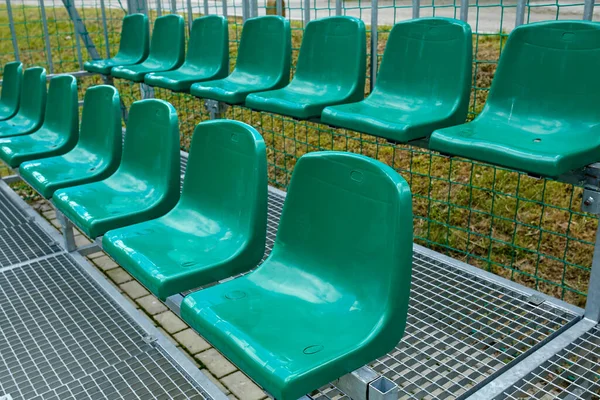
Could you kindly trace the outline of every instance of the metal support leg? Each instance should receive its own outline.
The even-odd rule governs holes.
[[[524,23],[525,12],[526,2],[528,0],[517,0],[517,5],[515,26],[516,28]]]
[[[153,98],[155,97],[155,93],[153,88],[143,83],[140,84],[141,95],[142,99],[146,99]]]
[[[57,218],[60,223],[61,227],[61,233],[63,234],[63,238],[64,248],[69,252],[74,252],[77,248],[74,237],[74,228],[72,224],[60,211],[56,210],[56,214]]]
[[[120,97],[120,104],[122,119],[125,123],[128,121],[128,111],[122,99]],[[114,87],[114,79],[112,76],[106,75],[102,75],[102,77],[104,84],[109,85]]]
[[[588,294],[585,311],[585,317],[596,322],[600,321],[600,223],[597,232],[592,262],[591,273],[588,289]],[[590,213],[600,217],[600,163],[596,163],[589,166],[585,169],[586,183],[584,189],[582,200],[582,211]]]
[[[378,67],[378,57],[377,53],[378,49],[378,0],[371,0],[371,60],[370,83],[370,91],[372,92],[374,88],[375,84]]]
[[[215,100],[207,99],[204,102],[205,108],[209,114],[211,120],[223,118],[223,114],[227,111],[227,105],[219,102]]]
[[[460,19],[465,22],[468,22],[468,16],[469,0],[461,0],[460,13]]]
[[[593,17],[594,6],[595,0],[585,0],[584,10],[583,15],[583,19],[586,20],[591,21]]]
[[[398,387],[395,383],[384,377],[379,375],[369,367],[364,366],[356,370],[339,378],[332,384],[345,393],[353,400],[397,400],[398,396]]]

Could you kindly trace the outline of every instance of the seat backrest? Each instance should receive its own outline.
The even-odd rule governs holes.
[[[46,72],[44,68],[40,67],[33,67],[27,69],[24,71],[20,105],[18,115],[22,116],[31,120],[42,121],[44,117],[46,102],[47,91],[46,86]]]
[[[233,73],[242,72],[269,78],[276,82],[275,88],[283,87],[289,82],[291,55],[291,33],[289,21],[279,16],[262,16],[246,20],[243,26],[235,69]]]
[[[138,179],[148,183],[148,190],[155,190],[159,193],[167,193],[179,197],[180,181],[180,160],[179,129],[177,113],[173,106],[164,100],[154,99],[147,99],[133,103],[130,108],[123,148],[122,161],[115,175],[124,174],[133,176]]]
[[[150,57],[162,63],[167,63],[175,67],[183,63],[185,55],[185,26],[183,17],[176,14],[169,14],[155,19],[150,46]]]
[[[390,33],[377,77],[374,92],[379,92],[433,102],[446,102],[457,107],[463,123],[468,109],[472,74],[472,35],[470,26],[465,22],[448,18],[422,18],[398,23]]]
[[[313,152],[301,157],[294,170],[283,209],[276,239],[270,260],[298,267],[315,282],[334,288],[338,293],[354,293],[362,307],[367,307],[372,311],[383,311],[399,327],[389,329],[404,329],[401,322],[406,320],[412,267],[412,208],[410,188],[407,182],[389,166],[365,156],[341,152]]]
[[[218,68],[217,76],[226,76],[229,70],[229,46],[228,23],[225,17],[215,15],[211,15],[195,19],[193,22],[187,49],[186,62],[190,63],[197,66],[204,66],[208,68]]]
[[[70,137],[76,141],[78,134],[79,113],[77,83],[76,79],[71,75],[59,75],[51,79],[48,90],[47,97],[45,116],[43,124],[43,128],[56,133],[60,134],[60,136],[66,136]]]
[[[16,112],[19,106],[23,76],[22,64],[19,62],[11,62],[4,65],[0,102],[5,106],[9,107]]]
[[[266,148],[262,136],[252,127],[242,122],[227,120],[216,120],[199,123],[194,132],[183,187],[181,202],[190,208],[202,210],[203,214],[229,229],[235,234],[243,234],[250,242],[250,248],[264,248],[266,234],[267,206],[267,177]]]
[[[76,147],[80,147],[95,155],[109,164],[118,165],[121,159],[122,147],[122,135],[121,120],[120,97],[116,88],[108,85],[99,85],[88,88],[85,94],[81,122],[80,139]]]
[[[294,80],[305,81],[323,84],[330,83],[340,87],[345,91],[349,89],[359,93],[364,93],[366,69],[366,33],[364,23],[358,18],[342,16],[336,16],[310,21],[306,26],[299,54]]]
[[[143,14],[132,14],[124,17],[123,20],[118,54],[124,56],[136,59],[140,62],[147,58],[149,51],[149,22],[147,16]]]
[[[551,121],[570,121],[575,124],[600,123],[600,77],[598,73],[600,62],[600,23],[580,21],[554,21],[522,25],[512,31],[502,52],[489,95],[481,117],[488,113],[501,114],[505,118],[511,117],[511,121],[536,120],[546,127],[557,125]]]

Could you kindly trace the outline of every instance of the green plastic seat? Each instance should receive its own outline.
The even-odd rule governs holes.
[[[294,400],[390,351],[401,340],[406,322],[412,267],[412,210],[410,189],[406,181],[388,166],[362,155],[337,152],[317,152],[303,156],[295,166],[273,250],[267,260],[254,271],[242,277],[187,295],[181,305],[181,317],[277,400]]]
[[[147,16],[143,14],[132,14],[124,17],[123,20],[118,53],[113,57],[108,59],[89,61],[84,63],[84,68],[86,71],[109,75],[113,67],[128,66],[140,63],[148,57],[149,49],[149,24]]]
[[[38,67],[25,69],[23,76],[23,82],[21,88],[20,102],[18,112],[11,118],[0,122],[0,138],[11,136],[28,134],[37,130],[43,124],[47,93],[46,84],[46,72],[44,68]]]
[[[263,93],[249,95],[246,100],[246,106],[258,110],[276,113],[302,119],[319,118],[323,109],[327,106],[359,101],[364,98],[366,66],[366,34],[364,22],[354,17],[338,16],[310,21],[306,27],[293,80],[284,88]]]
[[[152,35],[149,54],[147,58],[140,64],[128,66],[121,66],[112,68],[111,72],[111,76],[128,80],[135,82],[143,82],[146,74],[153,72],[161,72],[168,71],[179,68],[184,61],[185,49],[184,18],[175,14],[171,14],[156,18]]]
[[[109,255],[160,299],[165,300],[169,296],[196,288],[249,270],[255,267],[264,255],[267,217],[267,180],[266,149],[263,139],[255,129],[241,122],[225,120],[200,123],[195,130],[181,198],[176,207],[163,217],[107,232],[103,238],[103,248]]]
[[[122,142],[120,99],[117,89],[112,86],[100,85],[87,89],[84,100],[79,138],[76,147],[66,154],[22,163],[19,168],[20,175],[25,181],[46,199],[50,199],[56,190],[101,180],[106,179],[115,172],[121,160]]]
[[[78,139],[78,96],[76,79],[70,75],[61,75],[51,79],[48,91],[44,121],[42,127],[31,134],[0,138],[0,158],[8,165],[13,168],[18,167],[22,162],[49,157],[66,153],[74,147]]]
[[[422,18],[396,24],[390,33],[381,63],[375,86],[371,94],[364,101],[325,108],[321,116],[322,122],[330,125],[354,130],[401,143],[428,137],[436,129],[465,123],[469,104],[472,68],[472,40],[471,29],[467,23],[458,20],[446,18]]]
[[[189,92],[190,86],[197,82],[223,78],[227,76],[229,71],[229,39],[227,18],[220,16],[213,15],[194,19],[188,45],[186,60],[180,68],[172,71],[147,74],[144,79],[146,84],[164,88],[179,92]]]
[[[55,191],[52,201],[58,209],[90,238],[97,238],[110,230],[160,217],[172,209],[179,199],[180,181],[180,157],[178,120],[176,112],[172,105],[162,100],[148,99],[135,102],[130,109],[121,162],[116,172],[104,180]]]
[[[2,86],[0,98],[0,121],[8,119],[12,117],[17,113],[19,106],[23,76],[22,64],[19,62],[11,62],[4,65]]]
[[[597,68],[600,63],[600,23],[578,21],[557,21],[527,24],[518,27],[511,33],[503,50],[487,101],[480,115],[470,123],[435,131],[430,138],[430,148],[446,154],[461,156],[526,172],[538,176],[556,177],[600,160],[600,79]]]
[[[202,98],[211,99],[231,104],[242,104],[250,93],[281,88],[287,85],[289,81],[291,54],[291,34],[289,21],[279,16],[264,16],[249,19],[244,23],[235,68],[227,78],[197,83],[191,85],[190,94]]]

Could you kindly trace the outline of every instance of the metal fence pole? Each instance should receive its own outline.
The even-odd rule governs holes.
[[[161,0],[156,0],[157,10],[157,15],[158,17],[162,16],[162,9]]]
[[[595,0],[585,0],[583,16],[583,19],[591,21],[593,17],[594,6]]]
[[[252,8],[252,15],[253,17],[257,17],[258,15],[258,1],[256,0],[250,0]],[[204,0],[206,1],[208,0]]]
[[[249,18],[248,13],[249,4],[249,0],[242,0],[242,17],[244,22]]]
[[[176,0],[171,0],[170,9],[171,13],[176,14],[177,12],[177,5]]]
[[[461,0],[460,15],[460,19],[465,22],[468,22],[468,16],[469,0]]]
[[[414,19],[418,19],[420,16],[420,0],[412,0],[412,18]]]
[[[377,73],[378,65],[378,54],[377,56],[378,48],[378,0],[371,0],[371,62],[370,91],[372,92],[374,87]]]
[[[187,0],[186,2],[188,18],[188,28],[190,33],[191,33],[193,22],[193,18],[192,5],[191,0]]]
[[[515,27],[517,27],[523,24],[524,24],[525,12],[526,0],[518,0],[517,3],[516,14]]]
[[[203,1],[204,15],[209,15],[209,5],[208,0],[205,0]]]
[[[342,15],[342,0],[336,0],[335,7],[335,15],[338,16]]]
[[[72,1],[68,0],[62,0],[64,5],[67,10],[70,17],[74,25],[75,30],[76,42],[78,50],[78,54],[80,66],[81,70],[83,68],[79,38],[84,42],[85,46],[90,57],[94,60],[100,59],[100,57],[93,42],[90,37],[85,25],[81,19]]]
[[[597,322],[600,321],[600,223],[597,230],[591,269],[591,274],[588,289],[588,295],[585,310],[585,317]]]
[[[43,27],[45,45],[48,68],[50,74],[54,73],[54,70],[52,58],[52,53],[48,29],[47,18],[45,8],[44,0],[39,0],[40,9]]]
[[[228,17],[228,13],[227,0],[222,0],[222,9],[223,15],[226,19]]]
[[[104,0],[100,0],[101,7],[102,21],[103,25],[104,35],[106,50],[106,58],[110,58],[110,46],[108,32],[106,13],[105,6],[105,2]]]
[[[310,22],[310,0],[305,0],[303,1],[304,13],[304,26]]]
[[[8,13],[9,25],[11,34],[14,53],[15,59],[15,61],[20,61],[19,51],[18,47],[17,38],[12,11],[11,2],[11,0],[6,0],[7,12]]]

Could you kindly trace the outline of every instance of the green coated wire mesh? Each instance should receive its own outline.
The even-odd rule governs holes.
[[[394,144],[365,134],[271,114],[254,112],[239,105],[227,109],[225,117],[247,122],[259,130],[268,145],[269,184],[286,189],[295,164],[304,153],[321,150],[341,150],[365,154],[394,167],[411,185],[414,197],[414,233],[416,242],[517,282],[580,306],[585,304],[598,218],[580,211],[582,188],[545,179],[537,179],[514,171],[460,158],[448,158],[421,148]],[[515,25],[517,3],[513,0],[480,0],[469,5],[469,21],[474,31],[474,57],[472,91],[469,118],[476,116],[485,103],[500,53],[508,35]],[[140,0],[75,0],[75,5],[100,55],[114,55],[118,49],[121,20],[130,5],[137,12],[144,11],[146,5]],[[60,0],[44,0],[54,73],[76,71],[89,56],[82,42],[78,42],[72,22]],[[224,15],[225,8],[229,20],[231,68],[235,66],[244,13],[241,0],[214,0],[148,0],[147,9],[151,22],[158,16],[174,12],[183,15],[187,25],[189,9],[193,19],[205,13]],[[12,22],[20,58],[26,66],[39,65],[49,68],[39,0],[12,0]],[[185,94],[156,89],[154,96],[171,102],[179,113],[182,148],[188,149],[194,125],[209,118],[202,101]],[[529,0],[525,9],[525,22],[562,19],[582,19],[584,5],[582,0]],[[406,0],[379,0],[377,62],[381,60],[387,37],[394,23],[412,18],[413,2]],[[297,58],[303,32],[305,0],[283,0],[283,12],[291,21],[293,33],[293,66]],[[459,17],[461,3],[454,0],[430,0],[420,2],[419,16]],[[0,7],[0,57],[3,64],[16,58],[7,10],[5,5]],[[359,17],[366,22],[370,35],[371,1],[346,0],[341,2],[341,14]],[[336,2],[331,0],[310,0],[310,19],[336,15]],[[142,97],[139,86],[121,80],[115,80],[127,108]],[[258,15],[275,13],[278,5],[274,0],[257,0]],[[97,75],[79,79],[82,88],[103,82]],[[368,75],[365,93],[371,83]],[[597,10],[593,19],[600,20]]]

